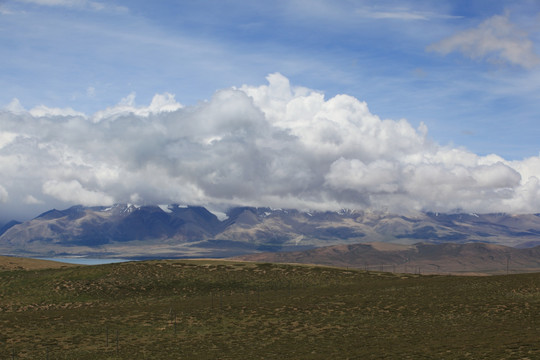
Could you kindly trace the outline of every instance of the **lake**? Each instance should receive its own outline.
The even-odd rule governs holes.
[[[46,258],[41,257],[37,259],[45,260],[54,261],[72,264],[89,265],[96,265],[114,263],[124,262],[133,260],[123,259],[91,258],[78,257],[60,258]]]

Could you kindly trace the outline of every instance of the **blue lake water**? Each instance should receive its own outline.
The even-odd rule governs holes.
[[[122,262],[131,261],[126,259],[110,259],[102,258],[104,259],[94,258],[72,257],[68,258],[39,258],[37,259],[45,260],[54,261],[73,264],[88,265],[96,265]]]

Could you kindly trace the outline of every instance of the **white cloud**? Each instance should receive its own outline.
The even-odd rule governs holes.
[[[373,7],[361,7],[356,9],[355,13],[362,17],[374,19],[380,19],[399,20],[406,21],[429,20],[444,18],[445,19],[451,19],[460,18],[460,16],[455,16],[429,11],[421,11],[412,9],[405,7],[379,7],[375,6]]]
[[[20,101],[16,98],[14,98],[4,109],[15,114],[17,114],[22,113],[26,111],[24,107],[21,105]]]
[[[392,194],[399,191],[399,170],[397,164],[383,160],[378,160],[366,165],[361,160],[341,158],[332,163],[330,170],[325,177],[325,182],[327,186],[340,190],[352,190],[366,193],[367,194],[377,194],[381,193]]]
[[[416,129],[406,120],[382,119],[371,113],[366,103],[348,95],[340,95],[327,99],[319,92],[291,85],[286,77],[272,73],[264,86],[245,86],[217,91],[211,99],[191,107],[182,107],[171,94],[156,95],[148,106],[136,105],[134,93],[118,104],[90,116],[83,116],[75,111],[45,111],[24,111],[17,101],[0,114],[0,177],[2,201],[17,204],[66,204],[105,205],[114,202],[135,202],[139,204],[157,204],[176,203],[204,205],[218,210],[230,205],[246,205],[299,208],[303,209],[376,208],[399,212],[415,210],[494,212],[540,212],[540,157],[510,162],[496,155],[481,156],[461,148],[443,147],[430,140],[423,124]]]
[[[0,14],[3,15],[9,15],[13,14],[13,12],[7,8],[6,8],[4,4],[0,4]]]
[[[44,105],[40,105],[33,108],[28,112],[35,117],[61,116],[85,116],[84,113],[78,112],[71,108],[50,108]]]
[[[90,206],[101,205],[109,205],[114,203],[114,198],[98,191],[89,190],[84,188],[77,180],[63,181],[51,180],[43,183],[43,193],[57,198],[66,202],[72,202]]]
[[[35,117],[40,117],[63,116],[80,116],[84,117],[86,115],[84,113],[76,111],[71,108],[51,108],[44,105],[40,105],[35,107],[28,111],[25,109],[17,98],[15,98],[3,109],[15,114],[22,114],[27,112],[31,115]]]
[[[96,89],[92,86],[89,86],[86,91],[86,95],[91,98],[95,97],[96,93]]]
[[[8,145],[14,141],[16,139],[17,135],[16,133],[10,132],[0,132],[0,149]]]
[[[183,107],[180,103],[176,102],[174,95],[168,93],[160,94],[156,94],[153,98],[151,103],[148,107],[142,106],[137,107],[135,104],[136,93],[132,93],[121,100],[119,104],[96,113],[92,117],[93,121],[98,122],[104,119],[113,119],[117,117],[131,114],[138,116],[147,117],[152,114],[158,114],[164,112],[173,112]]]
[[[8,201],[9,198],[7,190],[1,185],[0,186],[0,203],[4,203]]]
[[[528,37],[527,33],[519,29],[509,21],[509,14],[504,15],[496,15],[486,20],[476,28],[464,30],[450,37],[431,45],[426,50],[433,51],[446,55],[452,52],[457,51],[473,59],[486,59],[489,61],[499,63],[508,63],[521,66],[525,68],[532,68],[540,63],[540,57],[535,53],[533,43]]]
[[[411,11],[405,10],[383,11],[378,11],[370,9],[363,8],[356,11],[360,16],[376,19],[384,19],[407,20],[428,20],[428,15],[418,12]]]
[[[86,3],[88,1],[84,0],[17,0],[20,2],[33,3],[33,4],[49,6],[80,6]]]
[[[60,7],[75,8],[88,9],[96,11],[110,10],[123,12],[128,10],[124,7],[112,5],[102,2],[93,1],[87,0],[17,0],[18,2],[29,3],[44,6],[51,6]]]
[[[44,202],[43,201],[38,199],[31,195],[27,195],[23,200],[24,203],[27,204],[44,204]]]

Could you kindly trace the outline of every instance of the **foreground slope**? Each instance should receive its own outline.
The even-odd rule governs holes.
[[[431,358],[435,359],[540,358],[540,286],[540,274],[479,277],[426,276],[343,270],[337,268],[209,261],[151,261],[35,271],[0,272],[0,353],[10,358],[25,359],[47,358],[94,359],[167,359],[174,358],[203,359],[320,359],[337,358],[380,359]]]

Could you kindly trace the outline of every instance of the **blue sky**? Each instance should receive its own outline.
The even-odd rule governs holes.
[[[533,46],[532,51],[539,57],[540,23],[540,4],[535,1],[261,1],[166,1],[10,0],[0,2],[0,45],[3,55],[0,60],[0,104],[6,105],[16,97],[26,109],[41,105],[60,108],[69,107],[88,114],[113,105],[134,91],[138,103],[148,103],[155,93],[170,92],[180,103],[188,105],[210,98],[216,90],[233,86],[262,84],[268,74],[278,72],[288,77],[293,84],[323,91],[327,97],[343,93],[367,102],[372,112],[384,118],[398,119],[405,118],[413,124],[426,123],[431,137],[441,143],[462,146],[480,154],[495,153],[509,159],[518,159],[539,154],[540,71],[538,66],[526,67],[489,53],[473,58],[456,50],[445,54],[426,50],[429,46],[468,29],[473,29],[494,16],[507,16],[508,20]]]
[[[0,0],[0,202],[24,214],[80,203],[90,205],[118,202],[160,203],[186,202],[223,208],[229,204],[313,208],[368,207],[376,203],[385,209],[499,211],[540,212],[540,76],[540,3],[534,0],[512,1],[372,1],[330,0],[246,1]],[[0,209],[0,221],[9,216]],[[184,191],[169,184],[184,184]]]

